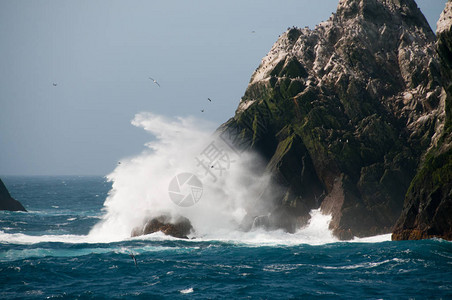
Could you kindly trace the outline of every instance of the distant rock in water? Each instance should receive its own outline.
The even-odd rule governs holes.
[[[149,234],[160,231],[167,235],[169,235],[178,238],[182,238],[187,239],[193,228],[189,219],[184,217],[180,217],[176,218],[176,221],[172,221],[172,218],[169,216],[164,215],[149,219],[144,225],[140,227],[134,228],[131,234],[132,237],[144,235]]]
[[[322,212],[333,215],[330,227],[336,236],[345,239],[390,233],[402,211],[405,195],[425,152],[441,138],[436,133],[444,124],[444,95],[435,35],[414,0],[340,0],[335,14],[312,30],[292,27],[282,34],[254,73],[233,117],[218,129],[218,133],[230,137],[239,151],[254,150],[261,154],[267,162],[264,172],[272,174],[273,183],[264,188],[259,200],[268,211],[250,208],[247,217],[250,228],[255,216],[271,214],[258,222],[262,227],[277,226],[290,232],[308,223],[310,210],[321,207]]]
[[[20,202],[11,197],[11,196],[8,191],[2,180],[0,178],[0,210],[17,211],[27,211]]]
[[[441,59],[441,68],[443,76],[443,85],[447,93],[446,104],[446,121],[444,125],[436,134],[440,137],[437,144],[433,146],[427,154],[407,193],[402,213],[396,225],[392,236],[392,240],[422,239],[435,237],[452,240],[452,1],[448,1],[437,25],[437,42],[438,52]]]

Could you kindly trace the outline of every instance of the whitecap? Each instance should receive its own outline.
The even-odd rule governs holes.
[[[400,260],[396,258],[392,259],[390,259],[378,262],[366,262],[352,265],[340,266],[317,266],[326,269],[332,269],[345,270],[358,269],[362,268],[365,269],[369,269],[377,267],[381,265],[386,264],[391,262],[395,262],[399,263],[404,261],[405,260]]]
[[[194,289],[193,291],[193,288],[190,288],[182,290],[181,289],[180,293],[185,294],[193,293]]]
[[[354,239],[348,242],[370,243],[379,243],[384,242],[391,241],[391,236],[392,234],[388,233],[390,234],[385,234],[381,235],[366,237],[362,238],[354,237]]]
[[[271,264],[273,265],[268,265],[263,268],[263,271],[270,272],[284,272],[294,270],[298,268],[300,266],[297,264]]]

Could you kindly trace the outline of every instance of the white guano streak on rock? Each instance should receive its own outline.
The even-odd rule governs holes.
[[[236,114],[240,113],[244,111],[249,108],[252,104],[256,102],[256,100],[245,100],[240,102],[238,107],[236,111]]]
[[[251,84],[265,79],[274,68],[281,60],[285,59],[288,53],[286,50],[285,43],[287,39],[287,33],[284,33],[275,44],[267,55],[263,58],[260,66],[255,72],[252,77],[252,81],[249,83]]]

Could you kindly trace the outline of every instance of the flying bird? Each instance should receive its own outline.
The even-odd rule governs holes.
[[[54,83],[51,85],[56,86],[57,86],[57,83]]]
[[[138,268],[137,263],[137,261],[135,256],[132,251],[129,255],[133,260],[136,267],[137,268]]]
[[[212,101],[209,97],[208,100],[210,103]]]
[[[204,109],[201,109],[201,112],[204,112]]]
[[[154,79],[150,77],[148,78],[151,80],[160,87],[160,84]]]

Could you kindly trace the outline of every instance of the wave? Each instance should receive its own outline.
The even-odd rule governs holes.
[[[183,241],[188,243],[193,242],[221,242],[246,246],[291,246],[303,244],[312,245],[322,245],[339,242],[332,234],[328,227],[332,216],[324,215],[318,209],[311,211],[311,219],[306,227],[300,229],[293,234],[285,232],[281,230],[271,231],[267,231],[260,229],[247,232],[226,229],[211,233],[192,237],[192,239],[183,240],[168,236],[160,232],[133,238],[129,236],[125,238],[108,236],[101,238],[90,234],[86,235],[28,235],[21,233],[6,233],[0,230],[0,243],[23,244],[54,243],[81,244],[95,244],[112,243],[128,241]],[[390,234],[364,238],[356,238],[347,242],[354,243],[358,242],[367,243],[376,243],[390,241]]]
[[[21,233],[6,233],[0,229],[0,243],[21,244],[32,244],[52,242],[59,243],[79,244],[82,243],[98,243],[98,241],[91,239],[86,235],[73,235],[69,234],[59,235],[29,235]],[[108,241],[109,243],[113,241]]]
[[[379,243],[384,242],[391,241],[391,233],[387,234],[384,234],[375,236],[360,238],[356,237],[349,242],[364,243]]]
[[[144,220],[164,214],[174,217],[181,216],[188,218],[193,226],[197,240],[210,240],[238,242],[257,245],[294,244],[304,243],[313,245],[337,242],[328,229],[330,217],[322,215],[319,210],[313,211],[310,224],[293,234],[277,231],[253,230],[249,232],[243,232],[238,229],[246,216],[255,215],[265,215],[272,211],[272,197],[269,187],[269,174],[256,174],[255,170],[263,167],[261,158],[256,153],[244,152],[240,153],[218,134],[211,135],[211,127],[194,118],[180,118],[170,119],[149,113],[136,114],[132,124],[141,127],[156,137],[155,141],[146,145],[150,148],[138,156],[123,160],[107,178],[114,183],[104,204],[105,214],[100,222],[90,231],[89,236],[97,241],[127,239],[135,227],[143,226]],[[180,183],[180,174],[189,174],[197,181],[188,186]],[[184,202],[174,199],[178,197],[194,201],[186,206]]]
[[[199,249],[199,247],[172,247],[156,245],[158,246],[132,247],[126,247],[118,245],[110,245],[103,247],[84,247],[67,249],[56,247],[41,247],[21,249],[10,249],[0,253],[0,261],[13,261],[33,258],[52,257],[76,257],[95,254],[102,254],[111,253],[128,255],[132,253],[136,255],[153,252],[172,251],[172,252],[177,251],[180,253],[182,251],[193,251]]]
[[[154,141],[147,144],[148,149],[136,157],[125,159],[106,178],[113,183],[100,214],[89,212],[71,212],[67,210],[47,210],[30,212],[42,216],[64,216],[65,221],[74,221],[78,218],[100,218],[99,222],[85,235],[60,234],[30,235],[0,231],[0,243],[33,244],[47,242],[76,243],[108,243],[132,240],[150,240],[173,239],[158,233],[142,237],[130,238],[133,228],[143,225],[144,220],[163,214],[168,214],[173,217],[183,216],[189,219],[195,230],[193,241],[217,241],[254,246],[271,245],[296,245],[300,244],[319,245],[338,242],[328,228],[331,217],[323,214],[318,210],[312,210],[309,224],[292,234],[280,230],[272,231],[257,229],[245,232],[239,230],[241,223],[251,209],[254,215],[264,216],[272,210],[271,203],[266,203],[262,190],[268,191],[269,175],[257,175],[253,171],[261,162],[259,155],[252,153],[240,153],[217,135],[211,135],[212,125],[191,117],[170,119],[149,113],[139,113],[135,117],[131,124],[141,127],[156,137]],[[390,234],[376,237],[352,240],[354,242],[381,242],[390,240]],[[191,174],[192,178],[197,177],[198,181],[187,186],[180,183],[180,174]],[[179,197],[191,195],[192,205],[188,206],[175,200],[171,195]],[[216,158],[204,164],[211,157]],[[176,185],[172,185],[175,179]]]

